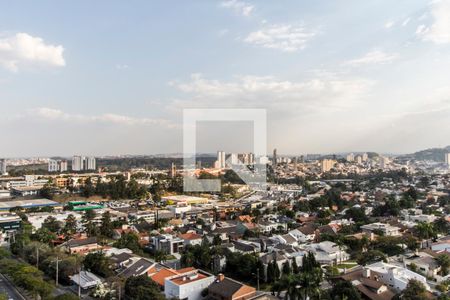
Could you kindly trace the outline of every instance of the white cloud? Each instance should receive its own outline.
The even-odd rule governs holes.
[[[406,18],[402,23],[401,26],[404,27],[407,25],[408,25],[411,20],[411,18],[410,17]]]
[[[389,21],[385,23],[384,27],[387,29],[388,29],[392,28],[395,24],[395,22],[393,21]]]
[[[179,100],[175,105],[182,107],[258,107],[267,108],[275,112],[280,112],[282,117],[289,115],[345,109],[351,107],[368,94],[373,82],[364,79],[354,78],[343,78],[335,74],[323,74],[316,77],[302,81],[295,81],[283,80],[270,76],[263,77],[259,76],[237,76],[231,81],[222,81],[204,78],[201,74],[192,74],[189,82],[171,82],[172,86],[189,95],[187,100]]]
[[[433,23],[429,26],[421,25],[417,28],[416,33],[422,40],[426,41],[430,41],[436,44],[446,44],[450,43],[450,0],[434,0],[431,5],[431,14],[433,19]]]
[[[237,0],[228,0],[226,1],[222,1],[221,4],[222,7],[228,8],[233,10],[240,15],[248,17],[252,12],[254,10],[254,6],[246,2]]]
[[[297,25],[279,24],[264,27],[264,28],[250,33],[244,40],[247,43],[266,48],[275,49],[287,52],[293,52],[304,49],[311,38],[313,38],[316,34],[315,32],[307,30],[303,25]]]
[[[390,63],[396,59],[398,58],[398,54],[390,54],[383,51],[378,50],[374,50],[367,53],[363,56],[359,58],[351,60],[345,63],[345,64],[353,66],[369,65],[376,64],[385,64]]]
[[[98,115],[93,115],[71,114],[58,109],[43,107],[39,108],[32,109],[24,116],[19,116],[19,118],[28,118],[26,119],[34,118],[43,120],[73,122],[82,122],[107,123],[128,126],[132,126],[139,125],[144,126],[151,125],[162,126],[171,128],[176,126],[171,121],[163,119],[137,118],[121,115],[109,113]]]
[[[60,45],[56,46],[54,45],[46,44],[42,38],[38,37],[34,37],[26,33],[17,33],[16,35],[7,37],[0,38],[0,65],[9,70],[15,72],[19,71],[23,67],[33,67],[40,66],[61,67],[65,66],[65,61],[63,56],[64,48]]]
[[[116,69],[120,70],[124,70],[129,68],[129,65],[125,64],[116,64]]]

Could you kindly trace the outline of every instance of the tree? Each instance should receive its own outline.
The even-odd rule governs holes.
[[[295,257],[294,256],[292,263],[292,270],[294,274],[298,274],[299,272],[299,268]]]
[[[305,299],[319,294],[319,289],[323,276],[323,272],[320,265],[316,260],[314,255],[312,252],[308,252],[303,258],[301,270],[299,277],[299,281],[300,289]]]
[[[100,229],[100,234],[106,237],[107,237],[111,238],[113,235],[113,228],[111,220],[111,215],[109,211],[106,211],[102,216],[102,221]]]
[[[450,228],[449,224],[445,218],[443,217],[436,219],[433,224],[436,231],[442,234],[446,234],[445,235],[449,234],[450,230]]]
[[[437,256],[436,260],[441,268],[441,272],[443,276],[446,276],[448,274],[448,270],[450,267],[450,257],[446,254],[442,254],[438,256]]]
[[[33,239],[43,243],[48,244],[57,238],[56,234],[52,232],[48,229],[44,227],[43,227],[39,229],[32,235],[32,237]]]
[[[330,295],[332,299],[352,299],[357,300],[361,299],[361,296],[357,289],[349,282],[347,281],[338,280],[333,286],[333,287],[330,292]]]
[[[290,275],[292,272],[291,265],[290,267],[289,261],[286,261],[282,266],[281,274],[282,273],[284,275]]]
[[[345,216],[348,219],[352,219],[354,222],[359,223],[367,223],[368,219],[363,208],[352,207],[346,211]]]
[[[217,233],[215,236],[214,234],[213,241],[213,245],[218,246],[222,244],[222,240],[221,238]]]
[[[113,275],[113,271],[109,268],[110,264],[110,261],[108,257],[102,252],[93,252],[88,254],[87,254],[85,258],[84,259],[83,264],[87,270],[88,270],[102,277],[108,277],[112,275]]]
[[[401,292],[400,297],[402,300],[422,300],[427,299],[426,294],[426,289],[424,285],[419,281],[414,279],[410,279],[408,283],[407,287]]]
[[[164,295],[160,291],[158,285],[154,282],[146,275],[142,275],[140,276],[132,276],[127,279],[125,283],[125,299],[132,300],[163,300],[165,299]]]
[[[79,297],[72,293],[65,293],[67,294],[62,294],[57,296],[52,299],[54,300],[79,300]]]
[[[66,219],[65,222],[65,224],[63,228],[63,232],[67,235],[70,236],[76,233],[77,231],[77,221],[74,215],[73,214],[69,214]]]
[[[269,262],[267,268],[267,282],[270,283],[274,283],[276,280],[275,276],[275,272],[274,263],[273,262]]]
[[[49,230],[50,232],[57,233],[61,230],[61,224],[56,218],[52,216],[48,216],[43,222],[42,224],[42,228],[45,228]]]
[[[127,248],[131,250],[135,253],[142,253],[142,251],[141,247],[139,243],[139,238],[136,234],[132,233],[123,233],[119,240],[114,243],[114,247],[121,248]]]
[[[99,231],[98,225],[93,222],[96,216],[96,212],[93,210],[86,210],[82,218],[83,223],[85,228],[85,232],[86,232],[88,236],[97,236]]]
[[[279,280],[274,283],[272,287],[272,290],[277,292],[277,296],[279,297],[282,291],[286,291],[285,298],[286,299],[292,299],[290,300],[300,299],[301,295],[300,288],[299,290],[300,279],[300,275],[294,275],[290,274],[292,275],[286,275],[282,276]]]
[[[359,255],[357,259],[358,264],[363,265],[364,265],[376,262],[381,261],[387,262],[387,257],[383,252],[376,250],[370,250],[366,252]]]
[[[436,233],[434,228],[433,223],[421,222],[419,222],[416,227],[415,229],[418,237],[421,239],[429,239],[434,238],[436,237]]]

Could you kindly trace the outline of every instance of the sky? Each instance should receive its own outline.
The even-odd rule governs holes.
[[[450,143],[450,1],[388,0],[299,0],[271,1],[267,0],[101,1],[0,1],[0,157],[140,154],[179,153],[183,151],[183,110],[214,108],[267,109],[267,150],[277,148],[281,154],[334,153],[353,151],[374,151],[384,153],[407,153],[431,147],[443,147]],[[246,150],[254,139],[250,124],[226,126],[218,120],[199,130],[197,149],[202,152]]]

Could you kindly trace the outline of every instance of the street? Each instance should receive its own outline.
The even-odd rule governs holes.
[[[25,299],[9,281],[5,278],[3,274],[0,274],[0,293],[4,293],[7,294],[9,300],[11,299],[18,300],[25,300]]]

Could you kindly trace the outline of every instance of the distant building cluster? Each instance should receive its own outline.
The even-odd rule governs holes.
[[[73,156],[72,161],[72,171],[79,171],[96,170],[96,161],[95,157],[74,156]]]
[[[68,169],[68,162],[65,160],[56,160],[50,159],[48,163],[48,172],[66,172]]]
[[[266,164],[268,161],[267,157],[264,156],[256,158],[254,153],[249,152],[247,153],[231,153],[228,155],[223,151],[217,151],[217,159],[214,164],[214,168],[218,169],[222,169],[229,168],[234,165],[240,165],[238,164],[249,165],[253,165],[257,163],[262,164]]]
[[[0,175],[6,175],[7,173],[7,168],[6,170],[7,164],[7,163],[5,159],[0,159]]]

